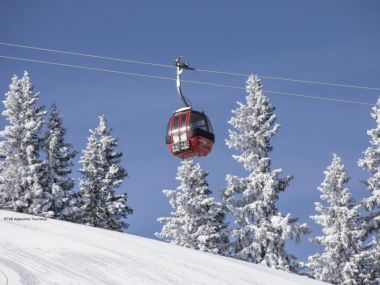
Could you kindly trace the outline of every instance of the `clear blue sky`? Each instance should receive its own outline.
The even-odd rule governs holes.
[[[180,54],[195,67],[312,80],[338,82],[379,87],[380,63],[380,2],[375,0],[361,1],[295,1],[111,1],[88,0],[78,1],[41,1],[0,0],[0,41],[169,64]],[[129,203],[136,213],[130,217],[130,233],[150,237],[161,228],[155,219],[169,214],[170,208],[167,198],[162,194],[162,189],[173,189],[178,186],[175,177],[179,160],[169,155],[164,142],[165,128],[171,113],[182,105],[176,94],[174,82],[79,70],[16,61],[0,60],[0,91],[6,93],[12,75],[29,70],[37,91],[41,91],[40,103],[47,106],[56,101],[64,117],[64,122],[68,130],[67,140],[79,151],[85,146],[89,128],[97,127],[98,115],[105,113],[124,154],[123,163],[129,173],[129,177],[120,189],[129,193]],[[368,194],[358,180],[366,178],[366,173],[356,167],[356,162],[370,142],[365,131],[374,126],[369,107],[267,94],[277,108],[278,122],[283,126],[273,141],[274,150],[272,154],[273,166],[282,168],[285,174],[295,175],[291,185],[280,197],[278,206],[284,213],[289,212],[307,222],[317,234],[320,229],[307,217],[314,213],[314,202],[320,197],[316,188],[323,179],[323,171],[330,162],[334,151],[341,156],[352,178],[349,186],[358,199]],[[213,122],[216,135],[216,144],[211,156],[199,160],[205,170],[210,171],[209,182],[215,195],[219,200],[219,189],[225,185],[224,177],[228,173],[245,175],[244,169],[231,158],[233,151],[227,148],[224,141],[228,133],[228,120],[237,100],[244,101],[245,93],[239,90],[185,84],[184,91],[196,108],[205,110]],[[58,55],[0,46],[0,55],[15,56],[174,77],[174,70]],[[265,89],[370,102],[376,102],[379,92],[374,92],[263,80]],[[188,72],[185,77],[189,79],[244,86],[245,79]],[[298,246],[289,246],[289,250],[303,259],[318,249],[306,240]],[[80,177],[76,170],[73,176]]]

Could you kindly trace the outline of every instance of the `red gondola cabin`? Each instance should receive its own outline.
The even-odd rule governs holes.
[[[215,141],[215,136],[214,136],[211,124],[207,116],[202,112],[195,111],[190,107],[185,107],[175,111],[169,121],[166,136],[166,143],[169,150],[172,154],[181,158],[184,159],[196,156],[207,156],[210,152]]]

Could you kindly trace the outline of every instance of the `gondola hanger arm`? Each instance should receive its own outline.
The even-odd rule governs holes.
[[[182,74],[184,70],[195,70],[194,68],[190,67],[190,65],[183,61],[181,56],[175,60],[174,64],[176,68],[176,82],[177,92],[179,96],[183,102],[186,107],[192,107],[189,99],[185,97],[182,91],[181,84],[181,74]]]

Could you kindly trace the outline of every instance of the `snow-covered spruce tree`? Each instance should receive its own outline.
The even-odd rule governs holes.
[[[368,284],[380,284],[380,270],[379,259],[375,257],[380,255],[380,178],[380,97],[373,109],[373,113],[370,115],[376,120],[376,128],[367,131],[367,133],[371,138],[370,142],[372,146],[368,147],[364,153],[364,157],[358,161],[358,166],[370,172],[370,177],[364,182],[370,192],[370,196],[362,200],[362,207],[366,212],[365,222],[366,226],[366,236],[371,238],[372,241],[369,246],[365,255],[367,260],[367,270]]]
[[[365,270],[363,271],[364,275],[364,280],[363,284],[371,284],[376,285],[380,284],[380,261],[379,263],[380,257],[380,239],[375,237],[371,237],[371,241],[368,245],[368,249],[364,251],[361,258],[362,266]]]
[[[33,91],[33,86],[26,70],[24,76],[20,79],[16,76],[13,77],[9,92],[6,93],[6,98],[3,102],[5,109],[2,113],[5,117],[9,124],[0,133],[0,137],[3,139],[0,144],[0,153],[3,158],[0,164],[0,191],[2,198],[2,205],[16,211],[38,215],[51,216],[53,212],[49,211],[51,203],[51,197],[45,188],[46,184],[44,169],[44,165],[39,158],[39,154],[43,144],[41,133],[45,112],[42,107],[37,106],[38,94]]]
[[[158,237],[166,239],[174,244],[198,250],[225,255],[228,243],[227,226],[224,222],[225,215],[223,207],[210,196],[212,193],[209,188],[206,178],[209,174],[202,170],[200,165],[195,163],[191,160],[184,160],[178,168],[176,179],[181,183],[177,190],[164,190],[163,193],[170,199],[170,203],[174,210],[169,217],[158,218],[158,221],[164,225],[160,233],[155,233]]]
[[[56,104],[53,104],[50,110],[50,116],[47,125],[47,130],[44,139],[44,150],[46,153],[46,159],[45,161],[46,171],[47,191],[52,195],[52,201],[50,209],[54,214],[55,218],[76,222],[79,217],[79,205],[77,200],[73,191],[74,182],[70,175],[72,172],[73,160],[76,153],[71,145],[65,142],[66,129],[62,125],[63,119],[58,110]]]
[[[88,225],[101,228],[119,231],[127,230],[128,226],[125,220],[128,214],[132,214],[132,209],[127,206],[127,194],[125,193],[119,195],[115,194],[115,190],[122,184],[123,180],[128,174],[120,164],[122,153],[115,150],[118,145],[117,139],[111,136],[111,129],[107,126],[107,122],[103,114],[100,118],[99,126],[94,130],[90,130],[90,134],[87,145],[80,160],[82,167],[80,171],[84,176],[80,183],[82,202],[81,210],[82,218],[82,222]]]
[[[251,75],[247,81],[247,91],[246,104],[238,103],[238,108],[233,111],[234,115],[229,122],[235,130],[229,130],[229,138],[226,142],[229,147],[238,150],[241,154],[232,156],[249,172],[248,177],[239,177],[231,175],[226,176],[227,186],[222,192],[226,207],[232,215],[236,226],[231,231],[233,257],[250,262],[262,264],[274,268],[294,272],[298,271],[300,265],[295,256],[288,253],[285,248],[285,243],[288,238],[299,242],[302,236],[310,231],[305,223],[301,225],[290,214],[284,215],[277,209],[276,204],[280,192],[285,190],[292,177],[281,177],[281,169],[270,169],[271,161],[268,154],[272,149],[270,142],[271,137],[275,135],[279,127],[275,122],[276,118],[275,109],[264,95],[261,82],[257,75]]]
[[[362,281],[361,255],[363,251],[363,241],[364,231],[362,227],[361,218],[359,214],[359,207],[350,192],[344,185],[350,180],[340,159],[335,153],[332,162],[325,172],[325,179],[318,188],[321,193],[321,199],[326,202],[323,204],[319,202],[315,203],[315,208],[319,215],[310,216],[316,223],[322,226],[323,231],[323,235],[313,238],[312,241],[322,247],[323,252],[309,257],[308,267],[311,274],[314,278],[334,284],[344,284],[348,285],[363,284]]]

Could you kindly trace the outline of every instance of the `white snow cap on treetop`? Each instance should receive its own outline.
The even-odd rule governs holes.
[[[110,132],[110,128],[108,127],[108,123],[106,118],[104,114],[103,114],[99,116],[99,124],[97,128],[97,131],[101,133],[108,133]]]

